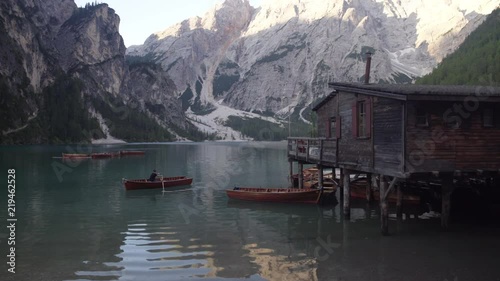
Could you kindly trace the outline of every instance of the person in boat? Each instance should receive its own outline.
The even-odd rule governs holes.
[[[153,182],[154,181],[155,181],[158,174],[157,173],[155,169],[154,169],[148,180],[149,181]]]

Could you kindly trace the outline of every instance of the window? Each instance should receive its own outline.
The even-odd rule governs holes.
[[[336,117],[331,117],[330,120],[329,128],[329,132],[328,137],[331,138],[336,138],[336,137],[337,126]]]
[[[371,105],[372,107],[371,99],[364,100],[360,100],[354,103],[352,109],[352,129],[353,137],[358,138],[369,138],[371,135]]]
[[[427,111],[424,109],[420,107],[417,107],[416,110],[416,126],[421,127],[427,127],[429,126],[428,115]]]
[[[365,137],[367,136],[366,127],[367,127],[366,120],[366,105],[365,101],[359,101],[358,104],[357,109],[358,107],[358,129],[357,136],[360,137]]]
[[[494,113],[492,108],[485,108],[482,115],[483,127],[494,127]]]

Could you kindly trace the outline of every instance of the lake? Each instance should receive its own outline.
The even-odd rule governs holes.
[[[271,187],[288,187],[288,162],[285,142],[208,142],[200,143],[129,144],[92,146],[0,146],[1,166],[5,178],[0,207],[2,263],[1,280],[294,280],[433,280],[437,281],[500,280],[500,228],[497,223],[453,222],[450,231],[441,231],[439,219],[418,219],[420,209],[409,212],[405,220],[398,222],[393,218],[389,223],[391,236],[381,236],[378,205],[354,201],[350,221],[344,221],[339,204],[326,206],[259,203],[229,200],[223,190],[236,186]],[[185,175],[194,178],[192,186],[176,188],[163,193],[161,189],[150,190],[124,191],[121,178],[147,178],[153,169],[165,176]],[[106,159],[85,159],[77,161],[67,161],[56,157],[64,153],[115,151],[124,149],[145,150],[145,155]],[[15,169],[15,231],[9,231],[7,180],[9,169]],[[8,272],[10,248],[8,241],[13,232],[15,236],[15,274]]]

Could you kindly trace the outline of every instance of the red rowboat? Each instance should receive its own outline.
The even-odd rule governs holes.
[[[189,185],[192,183],[193,178],[188,178],[184,176],[179,176],[175,177],[165,177],[160,180],[150,182],[146,179],[135,179],[131,180],[123,179],[123,183],[126,190],[146,189],[163,188],[178,186]]]
[[[62,153],[62,157],[65,158],[90,158],[90,155],[86,154],[72,154]]]
[[[230,189],[226,190],[226,193],[229,198],[235,199],[255,201],[270,202],[304,203],[309,203],[316,204],[318,203],[322,193],[322,191],[318,189],[306,189],[284,188],[264,188],[242,187],[235,187],[234,189]]]
[[[145,151],[131,150],[121,150],[120,153],[120,155],[144,155],[145,153]]]
[[[120,156],[112,153],[92,153],[91,156],[91,158],[96,159],[106,158],[110,158],[116,156]]]
[[[368,184],[367,178],[360,178],[355,180],[350,183],[350,192],[351,198],[357,198],[366,200],[366,187]],[[417,205],[420,204],[420,196],[415,194],[411,194],[403,193],[402,200],[403,204]],[[387,200],[390,202],[397,202],[397,194],[394,190],[388,194]],[[373,192],[373,198],[376,202],[380,200],[380,193],[378,189],[374,189]]]

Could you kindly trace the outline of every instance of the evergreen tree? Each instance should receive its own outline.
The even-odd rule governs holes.
[[[492,12],[487,18],[476,30],[469,35],[463,43],[456,51],[445,58],[443,60],[432,73],[417,79],[416,84],[457,85],[479,85],[500,86],[500,8]]]

